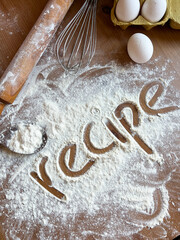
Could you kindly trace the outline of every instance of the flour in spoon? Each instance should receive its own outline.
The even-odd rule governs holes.
[[[29,154],[33,153],[41,146],[42,142],[42,129],[38,126],[37,125],[21,123],[17,125],[17,130],[13,131],[12,132],[11,138],[7,141],[7,147],[11,150],[15,152],[25,154]]]
[[[48,137],[47,145],[41,152],[31,156],[15,156],[1,148],[0,175],[2,185],[0,202],[3,221],[3,228],[8,239],[21,239],[22,231],[26,239],[54,240],[59,239],[81,240],[91,239],[104,240],[123,239],[134,239],[134,234],[142,231],[146,227],[150,227],[149,232],[153,232],[156,226],[161,230],[158,237],[162,239],[172,227],[168,225],[168,221],[171,216],[169,200],[174,197],[175,204],[179,204],[177,198],[170,192],[177,183],[168,188],[168,184],[178,164],[179,154],[175,136],[179,134],[179,110],[157,115],[150,115],[142,110],[139,100],[139,96],[144,86],[154,81],[163,82],[164,91],[153,108],[158,109],[169,106],[177,106],[179,102],[179,94],[169,83],[175,78],[168,68],[169,62],[164,62],[162,68],[156,68],[156,61],[148,67],[136,65],[120,66],[114,63],[110,63],[104,66],[99,65],[93,66],[74,76],[65,76],[57,65],[51,66],[41,66],[42,69],[36,68],[36,78],[31,80],[35,83],[33,87],[29,88],[28,93],[20,105],[14,106],[15,110],[11,117],[19,121],[27,118],[38,125],[45,127]],[[117,118],[115,109],[123,103],[127,103],[131,106],[136,106],[139,113],[139,126],[133,126],[133,113],[128,109],[124,109],[121,116]],[[124,142],[120,141],[106,125],[108,119],[124,138]],[[154,153],[148,154],[136,141],[137,135]],[[127,131],[120,121],[125,118],[131,127],[132,135]],[[152,99],[157,89],[157,85],[149,90],[147,97],[148,101]],[[81,174],[82,170],[87,163],[91,164],[88,170]],[[88,141],[84,141],[90,125],[91,128]],[[100,151],[111,145],[108,151]],[[60,193],[65,195],[67,200],[61,197]],[[74,157],[73,162],[69,160],[70,156]],[[42,170],[43,165],[46,173],[45,175]],[[176,234],[179,230],[173,230]]]

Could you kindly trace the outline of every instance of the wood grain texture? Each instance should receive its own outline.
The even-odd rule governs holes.
[[[44,51],[48,45],[61,21],[62,21],[73,1],[73,0],[66,1],[64,0],[49,0],[45,8],[32,29],[25,40],[8,67],[3,75],[1,79],[0,98],[3,102],[11,103],[14,101],[22,87],[27,79],[33,68],[37,63]]]
[[[1,41],[0,48],[0,77],[1,77],[13,58],[16,53],[28,34],[38,18],[43,10],[48,0],[25,0],[27,1],[21,0],[1,0],[0,3],[0,43]]]
[[[1,114],[5,106],[5,104],[0,102],[0,114]]]
[[[164,27],[156,27],[149,31],[144,30],[142,27],[129,27],[125,32],[118,27],[115,27],[111,21],[109,14],[109,10],[113,5],[113,0],[99,0],[98,4],[97,19],[97,28],[98,30],[96,54],[102,55],[107,59],[115,60],[123,65],[131,62],[126,50],[127,42],[129,38],[133,33],[140,32],[146,34],[152,40],[154,47],[154,52],[152,60],[159,57],[165,60],[170,59],[170,65],[177,75],[176,83],[177,91],[180,90],[180,69],[179,64],[180,56],[179,58],[180,50],[180,31],[171,29],[167,23]],[[170,197],[170,205],[169,209],[170,217],[166,219],[163,226],[167,232],[167,236],[166,239],[173,239],[180,233],[179,216],[178,212],[174,210],[178,208],[178,207],[174,205],[179,196],[180,182],[180,171],[179,168],[172,174],[172,179],[166,184]],[[148,239],[155,239],[158,232],[157,228],[145,228],[140,232],[129,237],[129,239],[135,240],[139,239],[143,240]],[[76,0],[67,15],[62,25],[64,27],[76,12],[76,11],[84,0]],[[38,236],[40,225],[32,224],[31,239],[38,239],[39,235]],[[87,222],[87,214],[86,212],[76,216],[76,228],[79,222]],[[65,228],[63,233],[57,227],[57,235],[62,233],[62,238],[68,239],[71,231]],[[21,226],[17,225],[19,229],[17,229],[17,236],[22,240],[22,233]],[[51,44],[55,41],[59,33],[58,31]],[[46,53],[42,58],[46,59],[48,53],[48,49]],[[97,237],[92,235],[88,239],[93,239]],[[8,46],[9,52],[12,50],[11,46]],[[157,60],[157,67],[161,66]],[[126,236],[120,240],[127,240]],[[103,228],[98,230],[103,232]],[[97,63],[97,57],[94,63]],[[39,4],[37,0],[35,4]],[[90,79],[84,79],[87,81]]]
[[[101,16],[98,17],[98,36],[97,47],[96,52],[98,53],[102,52],[106,55],[110,55],[108,54],[118,52],[122,57],[118,60],[123,64],[131,62],[131,61],[127,54],[126,48],[129,37],[133,34],[138,32],[146,34],[152,41],[154,46],[154,53],[152,59],[159,58],[157,57],[162,57],[165,59],[169,59],[172,61],[174,69],[180,77],[180,70],[179,66],[180,56],[179,57],[180,51],[180,31],[178,30],[171,29],[168,23],[163,27],[159,26],[155,27],[152,29],[147,31],[143,27],[139,26],[132,26],[123,31],[119,26],[114,26],[108,14],[102,12],[102,8],[106,6],[111,9],[113,5],[113,0],[109,1],[105,0],[99,0],[99,4],[102,6],[98,8],[98,15],[101,11]]]

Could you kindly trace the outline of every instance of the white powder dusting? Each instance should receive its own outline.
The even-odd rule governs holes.
[[[13,132],[12,131],[12,136],[7,142],[7,147],[11,150],[17,153],[30,154],[35,152],[41,146],[42,142],[42,129],[38,126],[37,125],[21,123],[17,125],[17,130]]]
[[[164,92],[152,108],[156,109],[179,104],[179,95],[170,84],[174,77],[173,73],[168,71],[169,62],[164,62],[161,69],[152,64],[151,68],[136,65],[132,65],[124,67],[111,63],[105,66],[94,66],[75,76],[64,76],[56,65],[52,68],[42,69],[37,78],[35,85],[28,92],[27,96],[13,115],[17,121],[24,120],[25,116],[30,120],[45,128],[48,136],[47,146],[39,153],[30,157],[16,156],[1,149],[1,161],[0,176],[2,184],[1,195],[5,197],[0,199],[3,219],[3,227],[9,239],[18,239],[19,231],[23,231],[27,239],[50,239],[92,239],[117,239],[131,237],[145,227],[154,227],[165,222],[169,215],[169,195],[166,185],[178,162],[178,148],[176,143],[177,139],[171,137],[173,133],[179,134],[180,128],[178,123],[179,115],[179,110],[158,115],[150,115],[144,112],[139,101],[140,92],[147,83],[158,81],[160,77],[165,81]],[[59,159],[66,146],[76,146],[74,164],[70,170],[77,173],[90,161],[95,162],[88,171],[77,177],[68,176],[59,163]],[[132,112],[125,108],[123,113],[135,134],[129,134],[115,114],[115,109],[125,102],[132,102],[138,107],[140,121],[138,126],[133,126],[132,119]],[[41,186],[32,173],[36,172],[40,179],[44,180],[39,167],[44,157],[48,158],[45,166],[46,172],[51,180],[50,186],[67,196],[67,201],[62,201]],[[92,123],[90,135],[90,140],[95,149],[107,148],[114,141],[114,147],[107,152],[99,154],[90,150],[85,143],[84,136],[87,126]],[[127,140],[125,143],[119,141],[106,125],[107,118]],[[134,137],[137,134],[153,150],[153,154],[148,154],[143,148],[139,146]],[[68,166],[72,150],[68,150],[65,156],[64,162]],[[156,90],[150,89],[146,98],[151,99],[154,95]],[[33,226],[39,225],[39,231]]]

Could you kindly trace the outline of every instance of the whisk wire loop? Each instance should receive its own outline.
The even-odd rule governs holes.
[[[61,33],[57,39],[55,46],[56,55],[59,62],[66,72],[71,72],[73,73],[78,71],[80,67],[88,65],[91,61],[95,53],[96,43],[96,18],[97,0],[86,0],[83,5],[77,13],[67,25]]]

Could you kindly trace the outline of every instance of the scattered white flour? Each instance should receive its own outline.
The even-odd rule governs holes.
[[[178,163],[179,154],[177,140],[173,135],[177,136],[180,132],[179,119],[179,110],[164,114],[151,116],[143,111],[139,102],[139,96],[143,86],[152,81],[161,81],[160,77],[165,80],[164,91],[153,108],[157,109],[167,106],[179,105],[179,93],[169,84],[174,78],[174,73],[168,70],[169,62],[163,62],[162,69],[156,67],[156,61],[147,67],[137,65],[119,66],[114,63],[110,63],[105,66],[93,66],[74,76],[64,76],[58,66],[54,65],[49,67],[36,68],[36,82],[29,89],[24,100],[19,105],[15,105],[8,113],[8,119],[12,121],[30,120],[45,128],[48,136],[48,141],[45,148],[41,152],[31,156],[18,156],[0,149],[0,204],[1,214],[0,219],[8,239],[19,239],[22,233],[26,239],[55,240],[68,239],[72,240],[79,239],[83,240],[90,239],[133,239],[133,235],[146,227],[154,228],[158,225],[160,229],[158,237],[164,237],[166,233],[166,226],[169,216],[169,191],[166,185],[171,178],[173,172]],[[125,108],[123,113],[130,126],[153,151],[153,154],[148,154],[138,145],[133,136],[128,133],[115,115],[115,110],[121,103],[130,102],[137,106],[139,113],[139,126],[134,127],[132,123],[132,112]],[[74,164],[70,170],[74,172],[81,170],[87,162],[94,161],[94,163],[86,173],[78,177],[68,177],[58,163],[64,147],[75,145],[76,149]],[[39,167],[43,157],[48,157],[45,167],[47,174],[51,180],[49,186],[66,195],[67,201],[62,201],[45,189],[32,177],[32,173],[36,172],[42,181],[44,178]],[[85,143],[84,136],[86,128],[92,122],[92,128],[90,134],[90,140],[95,148],[101,149],[106,147],[114,142],[114,149],[101,155],[91,151]],[[120,142],[106,127],[107,118],[111,121],[118,131],[128,140],[124,143]],[[70,153],[69,149],[65,156],[65,163],[68,167]],[[151,99],[156,92],[152,88],[147,97]]]
[[[42,129],[38,126],[37,125],[21,123],[17,125],[17,130],[13,132],[12,133],[12,137],[7,141],[7,145],[9,149],[17,153],[30,154],[35,152],[41,146],[42,142]]]

